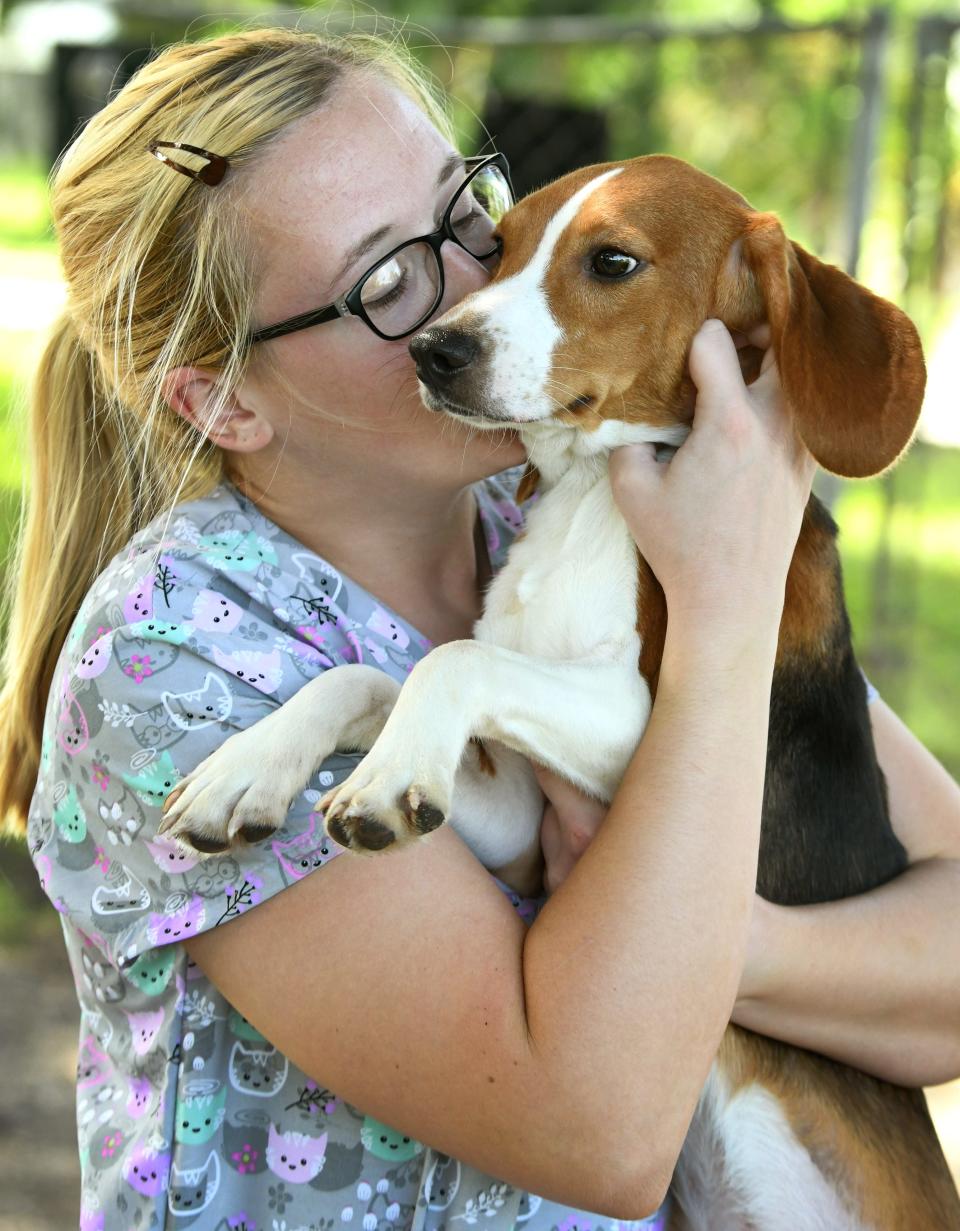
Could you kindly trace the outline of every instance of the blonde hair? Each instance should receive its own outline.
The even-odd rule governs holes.
[[[85,594],[102,567],[141,527],[179,502],[208,493],[225,475],[225,454],[164,403],[163,376],[181,364],[218,369],[221,405],[245,370],[254,286],[239,212],[226,207],[243,168],[291,123],[316,109],[342,74],[356,68],[380,73],[415,100],[448,138],[451,130],[442,102],[401,44],[373,35],[320,36],[295,30],[261,29],[169,47],[143,67],[87,126],[63,158],[53,180],[52,209],[68,291],[68,308],[52,332],[35,378],[29,420],[30,494],[7,584],[9,620],[0,708],[0,818],[8,831],[23,833],[39,767],[42,727],[58,656]],[[230,169],[223,185],[210,188],[164,166],[146,151],[152,140],[179,140],[228,157]]]

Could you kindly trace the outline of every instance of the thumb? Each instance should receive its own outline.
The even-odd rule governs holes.
[[[746,391],[733,338],[723,323],[716,319],[708,318],[693,337],[689,359],[690,374],[697,388],[696,418],[700,419],[704,410],[710,415],[712,411],[742,397]]]
[[[639,515],[655,501],[667,470],[669,463],[657,461],[655,447],[652,443],[637,443],[619,447],[611,451],[609,462],[610,481],[615,502],[623,515],[630,521],[632,516]]]

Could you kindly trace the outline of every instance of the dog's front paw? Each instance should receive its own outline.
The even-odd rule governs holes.
[[[302,766],[284,762],[264,746],[264,732],[260,723],[231,737],[180,781],[167,796],[162,806],[163,818],[157,830],[202,855],[223,853],[239,838],[251,843],[262,841],[272,835],[283,823],[292,800],[304,786]]]
[[[375,767],[369,755],[345,781],[325,794],[316,807],[323,812],[327,832],[339,844],[356,851],[374,852],[411,841],[439,827],[449,815],[452,786],[435,779],[428,784],[410,784],[410,773]]]

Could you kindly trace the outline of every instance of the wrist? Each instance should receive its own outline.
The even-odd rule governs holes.
[[[727,611],[686,606],[671,609],[668,603],[668,619],[660,674],[678,680],[689,676],[704,684],[711,679],[728,682],[739,690],[755,685],[768,694],[777,650],[779,618],[772,612],[762,614]]]

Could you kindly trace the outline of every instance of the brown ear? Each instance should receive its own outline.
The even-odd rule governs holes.
[[[921,408],[926,376],[920,340],[913,324],[901,310],[861,286],[835,266],[826,265],[787,239],[778,220],[773,214],[751,213],[742,242],[742,258],[764,303],[785,395],[796,416],[799,433],[821,466],[842,476],[861,477],[881,472],[896,460],[911,438]]]
[[[515,503],[519,505],[528,499],[537,491],[540,478],[540,472],[533,464],[528,462],[518,484],[514,498]]]

